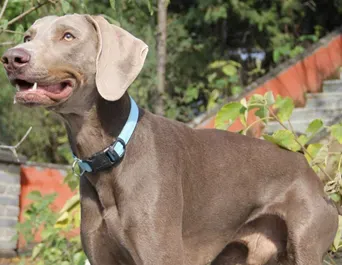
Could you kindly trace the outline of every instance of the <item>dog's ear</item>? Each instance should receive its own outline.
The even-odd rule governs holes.
[[[122,97],[125,92],[139,74],[143,66],[148,51],[148,47],[145,43],[120,27],[110,24],[106,19],[100,16],[87,16],[96,29],[98,38],[98,52],[96,62],[96,83],[99,94],[105,99],[111,101],[115,101]]]

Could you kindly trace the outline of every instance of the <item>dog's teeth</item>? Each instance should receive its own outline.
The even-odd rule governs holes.
[[[13,103],[14,104],[16,104],[17,103],[15,97]]]
[[[37,83],[35,82],[32,88],[32,90],[37,90]]]
[[[20,87],[17,83],[16,85],[16,90],[19,91],[20,91]]]

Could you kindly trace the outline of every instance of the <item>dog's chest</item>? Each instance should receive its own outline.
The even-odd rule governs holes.
[[[113,263],[123,265],[135,265],[136,264],[137,257],[134,252],[134,248],[131,243],[129,235],[127,234],[128,230],[123,223],[118,212],[116,207],[110,207],[110,208],[103,210],[101,215],[99,216],[99,222],[92,222],[89,220],[82,220],[82,227],[87,227],[88,231],[83,229],[82,242],[85,247],[85,250],[88,250],[96,256],[96,261],[102,261],[106,255],[105,261],[103,264],[109,264]],[[92,232],[88,233],[90,229]],[[88,251],[86,251],[86,252],[88,256]],[[110,262],[112,263],[105,263]]]

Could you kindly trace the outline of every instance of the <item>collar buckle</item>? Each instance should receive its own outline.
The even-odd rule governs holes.
[[[83,161],[88,163],[92,169],[92,170],[95,174],[96,172],[108,169],[112,167],[122,159],[125,153],[125,150],[126,146],[124,141],[120,138],[118,138],[112,145],[102,151],[98,152],[88,159]],[[121,144],[122,148],[117,147],[118,144]]]
[[[97,171],[105,170],[111,167],[117,162],[116,160],[112,160],[111,156],[109,154],[109,148],[108,148],[104,150],[93,155],[93,156],[86,160],[83,161],[87,163],[88,163],[94,173],[99,172]]]

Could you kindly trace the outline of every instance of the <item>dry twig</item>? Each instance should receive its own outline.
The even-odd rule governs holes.
[[[23,142],[27,137],[31,131],[32,129],[32,127],[30,127],[22,138],[17,144],[13,146],[5,145],[0,145],[0,149],[3,149],[10,150],[16,158],[18,162],[20,161],[17,151],[17,149]]]
[[[6,42],[0,43],[0,46],[4,46],[13,45],[16,43],[14,42],[8,41]]]
[[[5,1],[0,13],[0,21],[5,11],[9,0],[5,0]]]

